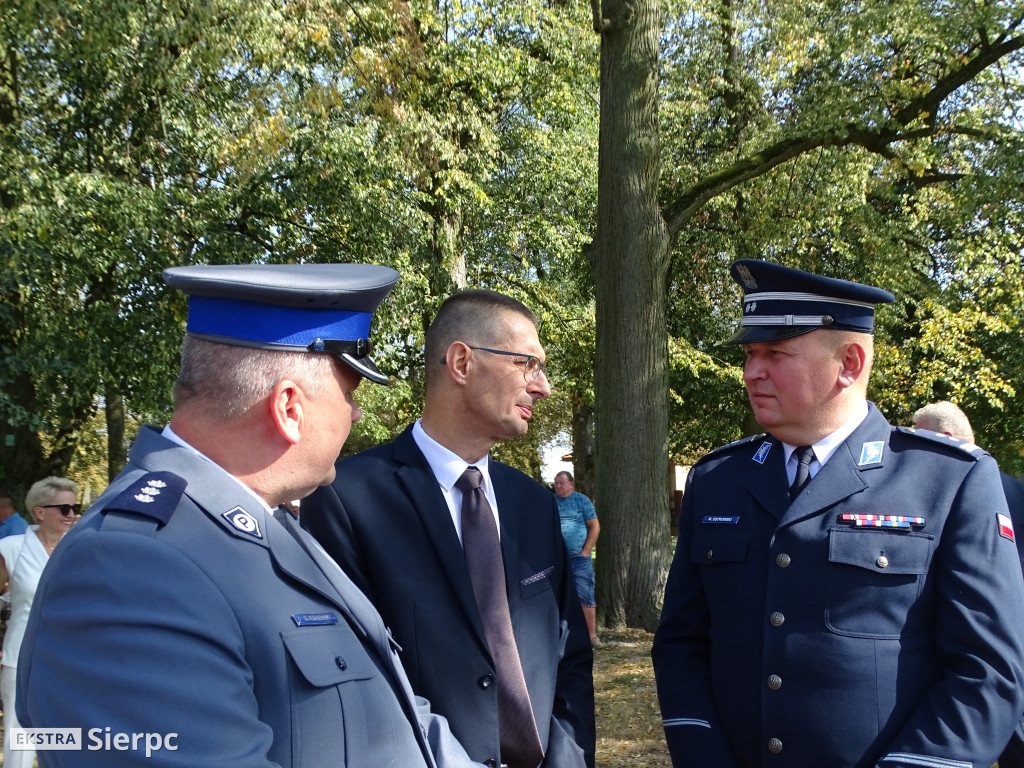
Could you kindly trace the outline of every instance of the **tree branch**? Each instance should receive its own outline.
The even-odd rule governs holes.
[[[663,204],[663,212],[670,240],[674,241],[681,230],[699,209],[710,200],[751,179],[763,175],[779,165],[815,149],[826,147],[860,146],[869,151],[888,158],[896,156],[891,146],[894,142],[914,140],[933,136],[947,129],[934,123],[941,104],[957,90],[1004,57],[1024,47],[1024,36],[1005,36],[995,45],[983,46],[975,57],[937,81],[930,91],[911,101],[895,114],[888,124],[871,129],[853,123],[828,131],[783,139],[737,161],[730,166],[705,177]],[[908,130],[901,130],[923,116],[929,124]],[[929,180],[935,183],[934,173]]]

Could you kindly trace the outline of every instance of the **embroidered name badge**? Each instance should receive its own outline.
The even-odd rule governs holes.
[[[862,445],[862,450],[859,461],[859,466],[864,466],[881,463],[884,446],[884,441],[876,441],[872,442],[867,442]]]
[[[261,540],[263,539],[260,529],[258,520],[251,514],[240,507],[235,508],[223,514],[223,516],[232,527],[241,532]]]
[[[740,518],[737,516],[713,516],[709,515],[703,517],[702,522],[705,524],[728,524],[733,525],[738,524]]]
[[[759,448],[753,458],[756,462],[763,465],[771,448],[771,442],[764,442]]]
[[[302,614],[295,614],[291,617],[295,624],[300,627],[318,625],[330,625],[337,624],[339,620],[335,614],[327,612],[328,613]]]
[[[1009,517],[1001,513],[997,513],[997,518],[999,533],[1002,537],[1006,538],[1013,542],[1015,541],[1015,536],[1012,521]]]
[[[880,528],[888,528],[904,530],[921,529],[927,521],[924,517],[895,515],[858,514],[844,513],[839,516],[838,522],[851,525],[855,527]]]

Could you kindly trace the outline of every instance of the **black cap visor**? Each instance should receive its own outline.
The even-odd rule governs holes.
[[[335,356],[347,365],[358,374],[372,382],[386,386],[390,385],[389,377],[380,371],[370,357],[366,356],[359,358],[347,353],[340,353]]]

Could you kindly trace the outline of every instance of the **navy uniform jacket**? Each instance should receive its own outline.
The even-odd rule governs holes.
[[[471,585],[466,560],[447,505],[432,470],[413,439],[410,426],[394,441],[339,462],[335,483],[319,490],[302,502],[301,521],[372,600],[403,649],[401,657],[416,693],[429,699],[434,710],[446,717],[453,732],[473,759],[498,765],[499,745],[495,673]],[[530,477],[492,460],[488,468],[498,504],[511,619],[545,756],[545,768],[572,768],[593,765],[595,742],[592,651],[571,573],[553,494]]]
[[[790,506],[782,444],[770,437],[751,438],[710,454],[692,467],[683,499],[677,547],[652,652],[666,735],[674,765],[690,768],[787,767],[808,768],[989,768],[1007,741],[1024,704],[1024,590],[1013,540],[999,533],[1007,513],[994,460],[971,445],[969,451],[931,433],[892,428],[872,405],[866,418]],[[859,526],[842,515],[921,517],[905,529]]]
[[[17,709],[23,727],[82,728],[83,750],[38,752],[41,766],[195,766],[363,768],[472,765],[443,722],[415,700],[384,628],[372,606],[294,521],[278,522],[240,485],[215,464],[145,428],[133,446],[128,467],[62,541],[47,566],[38,587],[19,665]],[[120,734],[177,734],[166,748],[145,755],[145,740],[135,750],[93,749]]]

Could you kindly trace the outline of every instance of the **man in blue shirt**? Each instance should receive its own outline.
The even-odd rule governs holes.
[[[571,561],[576,587],[588,628],[592,645],[596,648],[602,644],[596,633],[595,581],[592,560],[592,550],[597,540],[600,528],[595,509],[589,498],[574,490],[574,480],[571,473],[563,471],[557,474],[554,481],[554,488],[557,498],[562,534],[571,557]]]
[[[0,490],[0,538],[12,535],[24,533],[27,529],[27,523],[23,517],[16,512],[13,497],[8,491]]]

